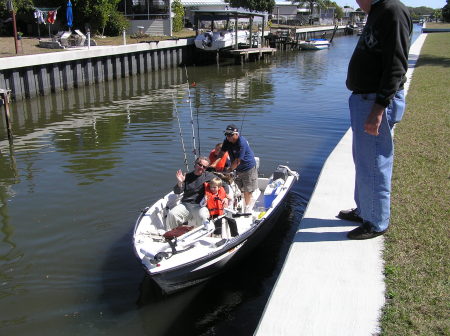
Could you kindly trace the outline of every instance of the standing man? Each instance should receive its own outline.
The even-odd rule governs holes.
[[[342,211],[338,214],[339,218],[363,223],[347,235],[349,239],[369,239],[383,234],[388,229],[390,217],[390,197],[394,150],[393,139],[393,126],[402,119],[405,107],[403,86],[406,80],[412,24],[408,9],[398,0],[356,0],[361,9],[368,14],[367,22],[349,63],[346,85],[352,92],[349,103],[353,141],[352,149],[356,175],[354,197],[357,208]]]
[[[252,192],[258,188],[257,182],[258,176],[254,154],[245,138],[239,134],[238,128],[234,124],[228,125],[224,133],[226,137],[223,142],[221,150],[218,156],[219,158],[210,166],[215,167],[225,153],[228,152],[231,161],[231,165],[226,171],[230,171],[236,170],[237,174],[235,182],[243,193],[246,207],[243,211],[247,212],[251,210],[250,208],[252,201]]]

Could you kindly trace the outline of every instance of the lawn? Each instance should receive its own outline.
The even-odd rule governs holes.
[[[24,37],[18,42],[19,46],[19,53],[16,55],[14,37],[0,37],[0,57],[10,57],[18,55],[27,55],[52,52],[62,52],[69,49],[48,49],[39,47],[39,42],[38,38],[32,37]],[[98,45],[119,45],[123,44],[123,36],[107,37],[100,37],[94,36],[93,38]],[[135,36],[127,36],[126,39],[127,44],[131,44],[138,43],[142,41],[158,41],[168,39],[171,37],[161,36],[143,36],[139,37]],[[174,38],[178,38],[195,37],[195,32],[187,29],[178,33],[174,33]]]
[[[396,149],[392,191],[392,213],[390,230],[387,235],[384,255],[387,290],[386,294],[387,300],[382,320],[382,335],[450,335],[450,278],[449,255],[450,250],[449,213],[449,173],[450,85],[450,33],[430,33],[426,40],[416,67],[407,97],[407,110],[403,120],[396,129],[395,136]]]

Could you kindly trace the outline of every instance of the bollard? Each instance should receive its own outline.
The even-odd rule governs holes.
[[[90,49],[90,29],[88,29],[87,32],[87,39],[88,49]]]
[[[123,29],[123,45],[126,45],[126,31],[127,30]]]
[[[0,89],[0,105],[4,105],[5,109],[5,118],[7,130],[8,138],[11,142],[13,138],[10,117],[10,112],[9,107],[11,90]]]

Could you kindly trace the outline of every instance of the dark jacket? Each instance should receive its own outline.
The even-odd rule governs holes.
[[[199,204],[202,199],[203,199],[205,191],[204,188],[204,183],[209,181],[216,176],[209,172],[205,172],[201,175],[195,175],[194,172],[188,172],[185,177],[185,181],[182,188],[179,187],[177,183],[173,189],[174,193],[179,194],[183,193],[183,196],[181,202],[190,203],[195,203]]]
[[[376,103],[386,107],[398,90],[403,88],[406,79],[405,75],[408,68],[408,55],[413,25],[407,8],[399,0],[381,0],[372,6],[365,27],[356,47],[349,64],[346,84],[348,89],[356,93],[376,93]]]

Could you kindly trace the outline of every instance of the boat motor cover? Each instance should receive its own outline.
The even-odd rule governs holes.
[[[283,167],[279,167],[274,171],[273,175],[273,179],[272,180],[274,181],[280,178],[286,181],[289,175],[287,168]]]

